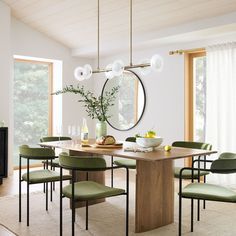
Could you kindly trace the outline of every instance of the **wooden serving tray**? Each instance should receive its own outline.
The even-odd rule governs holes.
[[[118,143],[111,145],[106,145],[94,144],[91,146],[98,148],[122,148],[123,147],[123,143]]]

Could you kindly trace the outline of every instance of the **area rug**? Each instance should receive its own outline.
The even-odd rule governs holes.
[[[22,222],[18,223],[18,196],[9,196],[0,198],[0,223],[9,229],[17,235],[22,236],[59,236],[59,195],[57,190],[54,195],[54,201],[49,203],[49,209],[47,213],[45,210],[45,195],[40,192],[30,193],[30,226],[26,227],[26,195],[22,196]],[[106,202],[95,205],[89,207],[89,230],[85,231],[85,208],[76,209],[76,235],[83,236],[120,236],[125,235],[125,196],[108,198]],[[228,204],[207,202],[207,210],[201,210],[201,222],[194,221],[194,233],[190,233],[190,207],[188,199],[183,201],[184,206],[183,227],[183,235],[220,236],[230,236],[236,235],[236,204]],[[161,228],[143,233],[135,234],[134,229],[134,183],[131,183],[130,212],[129,224],[130,230],[130,235],[168,236],[177,235],[178,229],[178,216],[178,196],[175,192],[175,223],[169,225]],[[71,211],[69,207],[69,201],[64,198],[63,223],[63,235],[67,236],[71,236]],[[119,185],[125,184],[120,182]]]

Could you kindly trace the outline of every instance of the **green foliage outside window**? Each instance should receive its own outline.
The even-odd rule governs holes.
[[[14,163],[16,167],[18,164],[18,146],[23,144],[36,145],[39,141],[40,137],[47,136],[48,132],[48,114],[49,110],[48,93],[49,95],[48,86],[48,75],[49,73],[47,64],[24,62],[16,61],[14,65],[14,151]]]

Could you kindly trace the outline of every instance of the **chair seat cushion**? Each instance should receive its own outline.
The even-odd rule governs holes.
[[[226,188],[222,186],[210,184],[198,183],[192,183],[183,188],[182,192],[182,196],[188,198],[192,198],[209,200],[218,201],[232,202],[236,202],[236,192],[228,188]]]
[[[182,178],[185,179],[191,179],[192,177],[192,171],[190,170],[184,170],[182,174]],[[174,177],[176,178],[180,178],[180,169],[181,171],[182,167],[175,167],[174,170]],[[200,174],[199,175],[202,176],[208,175],[211,172],[207,171],[200,171]],[[193,178],[196,179],[198,178],[198,171],[196,169],[193,174]]]
[[[30,171],[29,174],[29,182],[30,184],[39,183],[50,182],[59,181],[60,179],[60,174],[58,172],[46,169],[42,170]],[[72,178],[71,177],[70,175],[63,175],[63,180],[67,180]],[[27,181],[27,173],[25,173],[22,175],[22,179],[23,181]]]
[[[75,190],[74,195],[76,200],[84,201],[96,199],[109,197],[119,195],[125,193],[125,190],[117,188],[113,188],[91,181],[79,181],[81,182],[77,182],[74,184]],[[72,198],[72,184],[65,186],[62,191],[64,196],[68,198]]]
[[[118,159],[120,160],[115,160],[114,163],[115,165],[120,166],[124,166],[130,169],[136,169],[136,162],[135,160],[127,159]]]

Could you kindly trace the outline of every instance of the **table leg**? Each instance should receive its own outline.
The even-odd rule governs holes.
[[[98,171],[96,172],[89,172],[88,175],[88,180],[94,181],[104,185],[105,183],[105,172],[103,171]],[[86,172],[82,172],[76,171],[75,176],[76,181],[83,181],[87,180],[87,174]],[[92,154],[75,151],[70,150],[70,155],[77,156],[87,156],[91,157],[93,156],[97,156],[96,154]],[[89,201],[89,205],[91,205],[103,202],[106,200],[104,199],[100,199],[96,200],[93,200]],[[80,201],[76,202],[75,207],[77,208],[86,206],[86,202],[78,202]]]
[[[136,186],[136,199],[135,222],[135,231],[136,233],[148,231],[174,222],[174,188],[173,165],[173,160],[157,161],[148,161],[138,160],[137,163]]]

